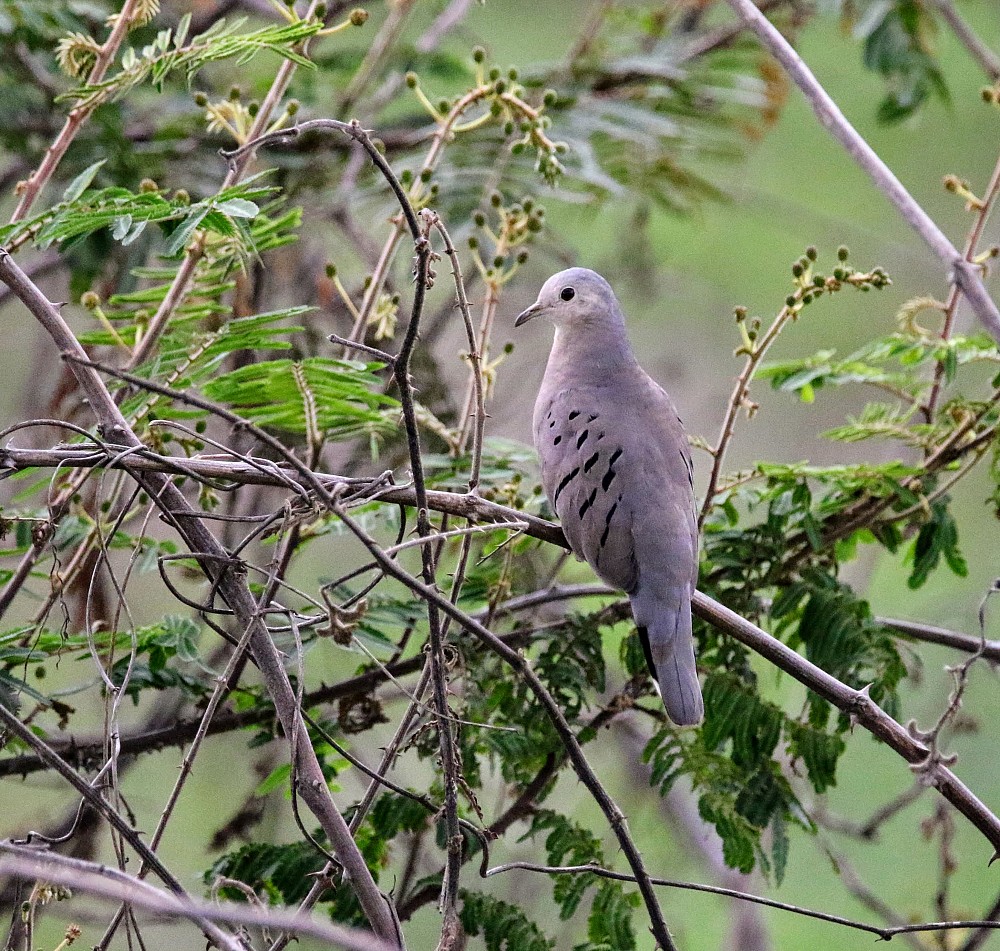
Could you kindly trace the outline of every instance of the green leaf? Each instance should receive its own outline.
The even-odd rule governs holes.
[[[289,782],[291,774],[291,763],[285,763],[275,768],[257,787],[254,791],[254,796],[261,798],[266,796],[279,788],[289,788]]]
[[[619,951],[633,951],[636,947],[636,939],[633,921],[633,911],[642,902],[637,892],[626,893],[621,883],[609,880],[603,880],[596,893],[588,920],[588,936],[592,947],[605,947]]]
[[[772,865],[776,885],[780,886],[784,879],[790,847],[790,842],[784,817],[780,812],[775,815],[771,825],[772,833]]]
[[[919,588],[925,583],[943,556],[947,565],[960,578],[968,575],[968,564],[958,548],[958,534],[957,525],[948,508],[950,499],[945,496],[931,504],[931,517],[921,528],[912,546],[913,567],[906,584],[912,589]]]
[[[210,209],[206,207],[200,207],[193,210],[174,230],[165,250],[166,257],[173,257],[179,254],[186,246],[196,230],[209,213]]]
[[[604,856],[600,840],[582,826],[551,810],[541,809],[532,818],[530,829],[526,836],[534,837],[546,831],[545,846],[548,864],[555,866],[562,865],[603,864]],[[599,880],[594,876],[589,874],[555,875],[552,879],[554,901],[559,907],[560,920],[569,920],[576,912],[587,890]]]
[[[462,907],[459,914],[464,930],[472,937],[483,935],[486,951],[548,951],[555,947],[555,942],[545,936],[535,923],[529,920],[523,911],[518,907],[485,894],[464,889],[460,893]]]
[[[805,766],[810,782],[817,793],[821,794],[836,785],[836,767],[840,757],[846,751],[846,745],[842,737],[808,725],[789,721],[785,728],[789,738],[789,752],[793,758],[801,758]]]
[[[327,438],[343,438],[386,430],[394,426],[383,410],[397,405],[396,401],[380,392],[382,382],[365,365],[326,358],[313,357],[298,361],[284,359],[254,363],[214,378],[205,384],[204,391],[209,398],[225,402],[255,423],[292,433],[306,434],[314,428]]]
[[[237,198],[231,198],[216,205],[216,209],[231,217],[253,219],[259,214],[259,207],[253,202],[245,199]]]
[[[63,193],[63,201],[68,203],[76,201],[83,194],[93,181],[101,167],[107,162],[107,159],[102,159],[85,168],[69,185]]]

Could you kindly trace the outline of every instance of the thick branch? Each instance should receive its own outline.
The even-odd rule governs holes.
[[[4,471],[22,471],[29,468],[81,468],[96,467],[123,468],[127,462],[132,470],[187,474],[215,481],[226,481],[242,485],[263,485],[287,489],[290,481],[309,491],[313,486],[297,472],[263,458],[254,458],[254,466],[242,461],[211,458],[162,456],[149,451],[122,460],[114,447],[101,448],[67,447],[41,449],[0,446],[0,478]],[[432,510],[484,523],[514,521],[526,522],[525,534],[562,547],[567,547],[559,526],[529,513],[486,500],[470,493],[426,490],[427,507]],[[953,630],[898,618],[878,617],[878,623],[916,640],[939,644],[968,653],[978,652],[982,646],[980,637]],[[554,601],[577,597],[615,594],[615,590],[600,584],[561,586],[514,598],[498,607],[495,617]],[[413,486],[385,486],[372,482],[372,497],[387,503],[416,505],[416,495]],[[313,477],[330,492],[342,487],[357,492],[366,481],[318,472]],[[1000,641],[987,640],[981,655],[988,660],[1000,663]]]

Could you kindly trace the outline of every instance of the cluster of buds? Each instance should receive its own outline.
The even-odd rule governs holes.
[[[206,93],[199,91],[194,93],[193,97],[196,107],[204,109],[208,133],[221,132],[229,134],[240,146],[248,140],[249,133],[259,112],[260,103],[254,99],[244,103],[240,87],[234,85],[226,98],[215,102],[211,101]],[[285,126],[298,112],[300,105],[298,100],[292,99],[287,102],[281,115],[271,123],[266,131],[272,132]]]
[[[418,75],[412,71],[406,75],[406,83],[429,114],[447,135],[462,133],[492,123],[499,124],[510,141],[512,154],[521,154],[532,149],[536,157],[535,168],[548,183],[553,183],[564,170],[557,156],[568,151],[565,143],[553,141],[548,134],[552,121],[544,111],[558,102],[557,94],[551,90],[544,92],[536,105],[529,101],[527,91],[518,81],[518,71],[513,66],[506,70],[487,65],[486,50],[477,46],[473,51],[476,84],[472,89],[453,99],[444,98],[435,102],[423,91]],[[461,121],[466,110],[484,104],[487,108],[474,119]]]
[[[400,182],[407,190],[407,194],[415,211],[421,210],[434,202],[438,194],[438,184],[432,181],[433,175],[432,168],[424,167],[416,176],[410,169],[403,169],[399,175]]]
[[[528,252],[525,246],[544,228],[545,209],[528,196],[519,201],[506,206],[501,192],[495,191],[489,196],[490,211],[477,210],[473,215],[474,233],[467,239],[477,267],[487,285],[498,287],[508,282],[520,266],[528,260]],[[495,226],[490,223],[491,216],[495,219]]]
[[[751,356],[755,353],[756,342],[761,332],[762,322],[759,317],[749,318],[747,307],[737,305],[734,309],[734,315],[741,337],[742,343],[734,352],[734,356],[746,355]]]
[[[859,272],[849,264],[849,249],[842,245],[837,252],[838,262],[830,275],[819,274],[814,268],[819,254],[814,246],[810,246],[802,257],[792,265],[792,274],[797,290],[786,299],[786,306],[795,313],[825,293],[836,293],[846,284],[864,292],[874,289],[878,290],[890,285],[891,281],[886,271],[881,266],[866,272]]]
[[[963,180],[952,174],[944,176],[943,183],[946,191],[959,196],[966,201],[966,210],[972,212],[978,212],[983,210],[985,206],[985,202],[971,191],[970,185],[967,181]]]

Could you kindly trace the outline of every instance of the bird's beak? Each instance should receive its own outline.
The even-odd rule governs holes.
[[[519,327],[539,314],[541,310],[541,305],[537,302],[519,314],[514,323],[514,328]]]

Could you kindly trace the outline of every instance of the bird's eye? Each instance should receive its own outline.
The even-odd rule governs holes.
[[[563,301],[571,301],[575,296],[575,292],[574,288],[570,287],[564,287],[560,293],[560,296]]]

